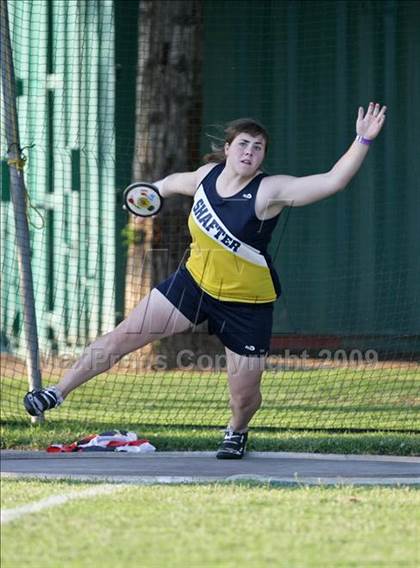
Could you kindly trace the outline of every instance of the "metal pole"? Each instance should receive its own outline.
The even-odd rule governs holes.
[[[1,22],[0,26],[1,40],[1,70],[4,107],[4,125],[8,147],[8,160],[10,175],[10,190],[14,212],[16,235],[16,242],[23,313],[24,331],[29,389],[40,389],[42,385],[39,361],[39,353],[37,329],[33,284],[30,255],[30,241],[28,224],[26,212],[26,192],[24,182],[22,152],[20,145],[16,101],[16,87],[10,36],[7,0],[2,0],[0,14]],[[42,421],[44,417],[33,417],[32,422]]]

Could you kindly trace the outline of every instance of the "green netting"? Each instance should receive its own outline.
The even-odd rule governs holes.
[[[419,4],[414,2],[295,2],[207,0],[203,2],[108,0],[8,0],[15,70],[18,86],[17,102],[22,146],[36,144],[27,151],[26,186],[34,209],[30,209],[32,261],[43,383],[54,384],[88,344],[114,327],[159,278],[165,277],[181,259],[188,243],[184,224],[190,201],[183,197],[153,222],[133,223],[121,209],[121,190],[134,179],[158,179],[170,173],[196,167],[223,122],[250,115],[264,122],[272,136],[265,170],[299,176],[328,170],[353,140],[356,106],[378,99],[389,106],[387,125],[357,177],[343,193],[311,206],[289,210],[281,219],[270,248],[284,289],[276,307],[272,356],[263,380],[263,405],[252,424],[277,428],[419,430],[420,277],[418,119],[415,94],[420,88]],[[225,367],[218,357],[224,348],[204,332],[167,339],[124,360],[115,369],[76,390],[61,409],[48,415],[48,420],[74,419],[122,423],[137,420],[143,424],[224,425],[229,415]],[[7,145],[2,131],[1,275],[2,418],[25,418],[21,400],[27,389],[22,313],[13,216],[6,161]]]

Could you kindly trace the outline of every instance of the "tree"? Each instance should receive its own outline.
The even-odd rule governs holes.
[[[141,0],[139,6],[139,33],[136,96],[136,122],[135,147],[132,176],[134,180],[156,180],[176,171],[187,171],[197,168],[199,161],[199,142],[201,115],[201,76],[202,0]],[[126,312],[130,311],[152,287],[176,269],[188,250],[189,238],[187,224],[187,219],[192,200],[182,196],[171,198],[158,216],[151,219],[130,219],[132,243],[129,247],[126,282]],[[158,350],[168,358],[168,364],[173,366],[178,348],[186,346],[184,333],[181,339],[176,337],[161,341]],[[147,355],[156,354],[156,346],[150,346]],[[189,341],[196,344],[199,339],[196,333],[193,340],[190,333]]]

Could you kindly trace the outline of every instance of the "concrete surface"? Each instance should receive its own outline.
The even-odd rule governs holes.
[[[16,477],[70,479],[140,483],[189,483],[251,480],[289,485],[304,484],[323,484],[330,485],[341,484],[364,485],[420,485],[420,457],[335,455],[263,452],[249,452],[243,460],[216,460],[214,452],[158,452],[147,454],[130,454],[105,452],[60,454],[49,454],[43,451],[28,451],[9,450],[0,452],[2,477]]]

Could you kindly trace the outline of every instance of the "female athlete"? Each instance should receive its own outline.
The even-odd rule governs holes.
[[[40,415],[45,411],[61,404],[70,392],[93,377],[108,370],[125,355],[141,348],[150,342],[182,332],[207,320],[210,332],[219,337],[226,349],[231,418],[216,456],[220,459],[239,459],[244,455],[248,434],[248,424],[262,403],[260,383],[272,331],[273,304],[280,293],[279,282],[267,251],[270,238],[282,209],[289,206],[298,207],[319,201],[344,189],[359,170],[373,141],[382,129],[385,119],[386,107],[371,102],[366,112],[360,106],[356,123],[356,137],[348,150],[329,171],[311,176],[266,175],[261,168],[267,150],[268,134],[262,125],[251,119],[240,119],[228,124],[224,145],[208,156],[206,164],[191,172],[173,174],[155,183],[163,199],[182,193],[194,198],[188,224],[192,239],[188,261],[166,280],[155,287],[114,330],[93,342],[71,369],[67,371],[57,385],[28,393],[24,399],[25,409],[32,415]]]

